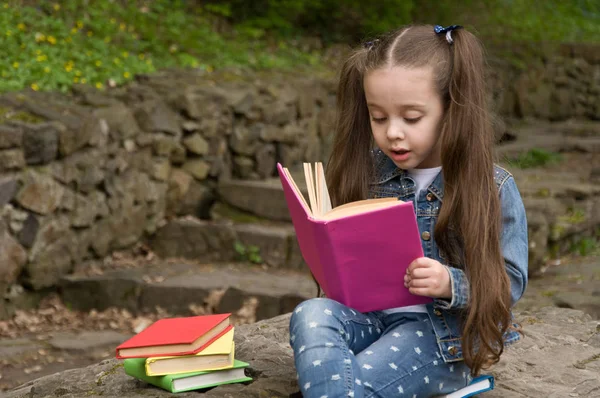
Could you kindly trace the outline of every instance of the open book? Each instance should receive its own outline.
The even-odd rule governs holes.
[[[369,199],[349,203],[332,208],[322,164],[304,164],[304,171],[310,206],[287,168],[277,165],[286,200],[301,252],[313,275],[327,296],[361,312],[366,312],[432,302],[431,298],[413,295],[404,286],[404,276],[407,268],[414,259],[424,256],[412,202],[403,202],[395,198]]]

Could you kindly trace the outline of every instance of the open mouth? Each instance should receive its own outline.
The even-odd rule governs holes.
[[[408,160],[409,157],[411,152],[409,150],[403,149],[399,149],[401,150],[392,150],[391,152],[391,156],[394,161],[404,161]]]

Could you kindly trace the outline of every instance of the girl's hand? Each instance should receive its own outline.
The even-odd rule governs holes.
[[[422,257],[414,260],[410,265],[404,278],[404,286],[409,289],[410,293],[421,296],[426,296],[434,298],[444,298],[448,299],[452,298],[452,292],[450,275],[445,266],[436,260],[426,257]]]

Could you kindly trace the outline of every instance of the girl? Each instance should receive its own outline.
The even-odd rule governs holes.
[[[336,136],[326,174],[334,206],[368,197],[393,197],[414,202],[425,257],[417,259],[408,267],[404,285],[412,294],[433,297],[432,304],[382,310],[363,314],[327,298],[316,298],[300,304],[293,313],[290,323],[290,342],[293,349],[300,388],[304,397],[427,397],[450,393],[467,385],[471,377],[498,361],[506,345],[521,338],[511,321],[511,308],[522,295],[527,284],[528,246],[525,210],[513,176],[492,162],[493,132],[485,101],[483,51],[477,39],[459,26],[408,26],[384,36],[355,51],[344,64],[339,82]],[[390,236],[390,244],[402,244]]]

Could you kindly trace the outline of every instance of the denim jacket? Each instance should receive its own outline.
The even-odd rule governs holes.
[[[447,266],[451,277],[452,293],[452,300],[435,299],[432,304],[427,305],[428,314],[433,325],[439,347],[446,362],[462,361],[460,311],[468,306],[469,298],[469,283],[461,264],[448,264],[436,244],[433,233],[444,194],[442,173],[438,174],[432,183],[415,199],[415,183],[407,174],[405,170],[400,169],[380,150],[373,150],[376,180],[370,185],[369,194],[370,198],[389,197],[396,197],[403,201],[413,201],[423,248],[424,256],[435,259]],[[519,191],[512,175],[501,167],[495,166],[494,177],[500,194],[502,217],[501,248],[511,286],[511,301],[513,306],[521,297],[527,285],[528,271],[528,248],[527,225],[525,210]],[[509,330],[504,337],[506,345],[520,339],[518,332]]]

